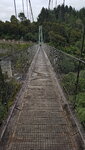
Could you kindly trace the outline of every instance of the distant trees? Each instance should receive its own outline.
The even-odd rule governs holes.
[[[37,42],[38,38],[37,40],[38,34],[38,28],[37,23],[33,22],[34,23],[29,22],[31,21],[25,17],[24,13],[20,12],[18,16],[19,16],[19,19],[18,19],[13,15],[11,16],[10,21],[8,21],[4,22],[0,21],[0,39],[6,39],[6,40],[10,39],[13,40],[11,39],[20,40],[23,36],[23,40],[28,40],[26,41],[30,40],[29,41]],[[29,38],[28,36],[29,34]]]
[[[60,5],[56,8],[53,9],[55,10],[50,10],[43,8],[42,8],[41,12],[38,17],[38,22],[42,23],[47,21],[54,22],[58,21],[61,22],[66,22],[67,21],[71,22],[70,18],[71,19],[72,18],[73,20],[76,16],[77,19],[78,13],[78,12],[70,6],[70,7],[62,5]]]
[[[18,20],[13,14],[10,19],[11,23],[14,24],[18,23]]]
[[[82,8],[79,12],[79,16],[84,24],[85,24],[85,8]]]
[[[38,23],[44,24],[42,23],[45,22],[55,22],[56,20],[55,15],[53,11],[49,10],[46,8],[47,9],[43,8],[42,8],[41,12],[38,17]]]
[[[85,8],[83,8],[79,11],[76,11],[74,8],[62,5],[60,5],[56,8],[53,9],[55,10],[49,10],[46,8],[42,8],[42,9],[38,17],[37,22],[35,22],[31,23],[29,19],[28,20],[23,12],[19,13],[19,19],[18,19],[13,15],[11,16],[10,21],[8,21],[4,22],[0,21],[0,39],[13,39],[18,40],[22,38],[23,36],[23,40],[31,41],[36,42],[38,41],[38,29],[39,25],[43,24],[43,29],[44,41],[46,42],[50,42],[56,45],[61,47],[75,44],[76,42],[81,40],[82,32],[82,23],[84,28],[85,28]]]
[[[60,5],[56,8],[53,9],[55,10],[50,10],[43,8],[42,8],[41,12],[38,17],[38,24],[42,24],[43,26],[44,41],[46,42],[50,42],[53,45],[61,49],[66,51],[66,53],[68,48],[69,53],[77,55],[80,54],[79,52],[81,48],[75,43],[78,43],[79,42],[81,46],[82,32],[83,31],[83,44],[82,44],[84,47],[84,43],[85,27],[85,8],[82,8],[82,9],[78,11],[73,8],[70,5],[70,7],[62,5]],[[71,51],[70,47],[71,49],[72,47],[72,53]],[[82,29],[83,26],[83,30]]]
[[[20,21],[23,22],[27,20],[27,18],[26,18],[24,13],[20,12],[22,13],[19,13],[18,18],[19,16]]]

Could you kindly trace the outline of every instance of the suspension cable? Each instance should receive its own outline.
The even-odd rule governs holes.
[[[22,0],[22,5],[23,13],[25,13],[24,10],[24,0]]]
[[[16,4],[16,0],[14,0],[14,3],[15,15],[17,19],[17,13]]]
[[[27,17],[29,20],[29,16],[28,5],[28,0],[26,0],[26,4],[27,10]]]
[[[32,22],[34,22],[34,18],[32,8],[31,1],[29,0],[29,5],[31,14],[32,20]]]

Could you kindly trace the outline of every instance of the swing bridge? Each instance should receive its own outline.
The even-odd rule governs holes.
[[[84,88],[83,85],[80,90],[81,76],[85,76],[85,62],[81,59],[74,57],[48,45],[43,42],[43,38],[42,25],[39,28],[39,43],[31,47],[30,49],[32,57],[32,62],[30,66],[26,75],[26,78],[17,96],[13,106],[10,112],[7,120],[4,126],[0,135],[0,150],[85,150],[85,133],[83,128],[76,116],[76,112],[74,111],[73,106],[70,101],[74,100],[74,106],[75,106],[79,92],[83,92]],[[50,9],[53,1],[49,0],[48,8]],[[16,4],[14,0],[15,8],[15,14],[17,17]],[[67,85],[64,84],[66,80],[68,80]],[[24,13],[24,4],[22,0],[23,8]],[[30,7],[32,12],[31,4],[29,0]],[[33,18],[33,12],[32,14],[32,20]],[[85,124],[83,122],[82,124],[85,126]]]

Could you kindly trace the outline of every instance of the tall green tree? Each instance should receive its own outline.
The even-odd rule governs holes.
[[[14,24],[18,23],[18,20],[13,14],[10,19],[11,23]]]
[[[21,12],[21,14],[20,12],[18,16],[21,22],[28,20],[27,19],[25,16],[25,14]]]

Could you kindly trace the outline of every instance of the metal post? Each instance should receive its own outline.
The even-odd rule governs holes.
[[[17,12],[16,5],[16,1],[14,0],[14,3],[15,15],[17,19]]]
[[[39,26],[39,44],[42,44],[43,42],[43,35],[42,30],[42,26]]]
[[[41,43],[43,43],[43,36],[42,29],[42,25],[41,27]]]

